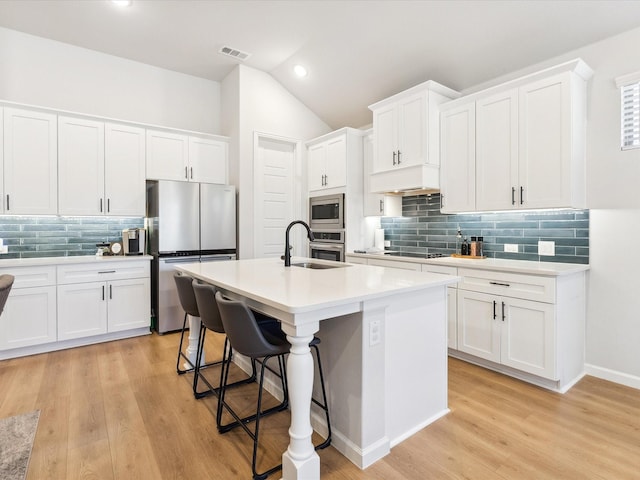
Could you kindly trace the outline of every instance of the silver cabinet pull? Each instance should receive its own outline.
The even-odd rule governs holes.
[[[397,154],[395,150],[393,153],[393,165],[396,165],[396,156]]]
[[[384,211],[384,202],[381,198],[380,203],[380,213],[383,213]]]
[[[397,164],[399,165],[401,162],[401,154],[400,150],[398,150],[397,155]]]

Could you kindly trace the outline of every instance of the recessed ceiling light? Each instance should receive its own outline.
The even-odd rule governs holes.
[[[112,3],[118,6],[122,7],[126,7],[131,6],[132,2],[132,0],[111,0]]]
[[[305,77],[307,74],[308,73],[306,68],[301,65],[297,65],[294,67],[294,71],[297,76],[301,77]]]

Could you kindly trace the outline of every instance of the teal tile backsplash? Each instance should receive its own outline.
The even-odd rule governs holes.
[[[385,231],[385,239],[390,241],[391,249],[403,252],[409,255],[423,255],[427,253],[441,253],[449,255],[456,252],[457,244],[456,239],[457,227],[460,226],[462,233],[468,240],[472,236],[484,236],[484,252],[487,257],[541,261],[589,264],[589,210],[536,211],[527,212],[486,213],[450,215],[440,213],[440,194],[403,197],[402,205],[403,217],[382,217],[381,226]],[[538,240],[555,241],[555,256],[538,256]],[[518,253],[504,253],[504,244],[518,244]]]
[[[65,217],[45,216],[41,217],[29,216],[0,216],[0,237],[8,248],[8,254],[0,255],[0,259],[11,258],[24,258],[61,256],[94,255],[97,243],[118,241],[122,239],[122,230],[126,228],[139,228],[144,226],[144,218],[81,217]]]

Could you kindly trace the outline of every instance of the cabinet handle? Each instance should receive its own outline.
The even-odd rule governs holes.
[[[190,170],[190,179],[193,179],[193,167],[191,167]]]
[[[380,203],[380,213],[383,213],[384,211],[384,202],[381,198]]]
[[[185,179],[188,179],[188,168],[189,167],[185,166]]]
[[[493,304],[493,319],[495,320],[497,315],[496,314],[496,302],[494,299]]]
[[[110,283],[109,288],[109,299],[112,299],[112,286]]]
[[[523,198],[524,189],[521,185],[520,190],[520,204],[522,205],[524,203]]]
[[[445,196],[442,193],[440,196],[440,207],[441,209],[445,206],[444,199]]]
[[[506,317],[505,316],[505,302],[502,302],[502,321],[504,322]]]
[[[503,286],[508,287],[511,285],[507,283],[505,283],[490,281],[489,283],[492,285]]]
[[[8,194],[6,195],[7,205],[7,211],[10,210],[10,195]]]
[[[515,205],[515,187],[512,187],[512,193],[511,191],[512,197],[512,205]]]
[[[107,198],[107,213],[110,213],[110,198]]]
[[[100,271],[97,273],[101,274],[116,273],[116,271],[114,270],[110,270],[108,271]]]
[[[397,155],[397,164],[399,165],[401,162],[401,154],[400,150],[398,150]]]
[[[100,208],[100,213],[104,212],[103,211],[103,200],[104,199],[100,198],[100,205],[99,210]]]
[[[328,175],[325,174],[324,176],[325,178],[325,186],[328,186]]]
[[[104,302],[105,298],[105,287],[103,284],[102,289],[102,299]]]
[[[396,156],[397,154],[395,150],[393,153],[393,165],[396,165]]]

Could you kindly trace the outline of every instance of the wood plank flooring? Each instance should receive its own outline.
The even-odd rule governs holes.
[[[0,418],[39,409],[41,413],[27,480],[86,479],[250,479],[251,444],[247,435],[239,429],[220,436],[215,429],[215,398],[193,399],[190,374],[178,376],[174,369],[178,335],[153,335],[0,362]],[[355,479],[414,480],[432,479],[509,480],[577,479],[610,480],[640,479],[640,391],[587,376],[565,395],[556,394],[451,358],[449,362],[449,400],[451,413],[394,448],[389,455],[364,471],[359,469],[331,447],[320,452],[322,478],[333,480]],[[288,414],[269,416],[264,426],[263,468],[277,462],[287,443]],[[250,408],[255,385],[234,389],[233,401]],[[221,349],[220,338],[210,334],[207,358],[214,358]]]

